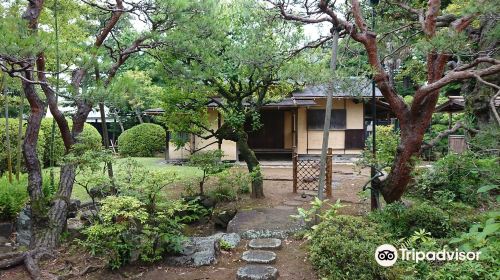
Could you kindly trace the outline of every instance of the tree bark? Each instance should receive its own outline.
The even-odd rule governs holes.
[[[137,117],[140,124],[143,124],[144,122],[142,116],[142,115],[139,109],[135,109],[135,112]]]
[[[391,203],[400,200],[405,191],[408,184],[412,178],[412,173],[414,166],[412,158],[418,156],[423,139],[423,133],[413,132],[411,128],[401,127],[401,142],[397,148],[396,155],[389,174],[385,180],[384,179],[380,186],[381,187],[380,192],[387,203]]]
[[[240,153],[240,158],[244,160],[247,165],[248,170],[251,174],[252,182],[252,187],[251,198],[264,198],[263,183],[263,179],[262,174],[260,168],[260,164],[254,152],[250,148],[248,144],[248,134],[242,129],[241,129],[238,136],[237,145],[238,149]]]
[[[23,137],[23,122],[24,102],[24,95],[23,97],[21,93],[20,95],[20,104],[18,120],[18,125],[17,146],[17,152],[16,157],[17,155],[16,162],[16,180],[18,181],[20,180],[21,166],[22,149]]]

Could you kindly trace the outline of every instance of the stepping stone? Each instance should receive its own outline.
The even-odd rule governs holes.
[[[287,206],[301,206],[305,203],[299,201],[293,200],[289,200],[291,201],[285,201],[283,204]]]
[[[274,267],[270,266],[256,265],[246,265],[246,266],[239,268],[237,272],[236,280],[274,280],[278,279],[279,275],[278,270]]]
[[[229,223],[227,229],[227,233],[238,233],[242,239],[267,238],[279,238],[283,239],[292,234],[305,228],[306,225],[304,219],[291,219],[289,215],[296,215],[298,211],[294,208],[290,209],[262,208],[257,209],[245,210],[239,210],[234,218]]]
[[[270,264],[274,263],[276,259],[276,255],[274,252],[262,250],[251,250],[243,252],[242,256],[242,260],[243,260],[249,263],[262,264]]]
[[[296,207],[283,205],[278,205],[280,206],[275,206],[275,209],[284,210],[296,210]]]
[[[283,242],[279,239],[275,238],[265,238],[261,239],[253,239],[248,243],[248,247],[252,249],[269,250],[276,250],[281,249],[282,243]]]

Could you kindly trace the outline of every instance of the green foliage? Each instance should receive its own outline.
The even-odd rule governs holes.
[[[498,155],[498,147],[500,147],[500,127],[496,124],[491,124],[481,128],[477,134],[469,141],[469,145],[473,151],[482,154],[490,155],[494,156],[495,154]]]
[[[450,232],[450,222],[449,215],[442,210],[436,207],[434,207],[424,202],[425,203],[420,203],[408,208],[401,203],[393,203],[388,205],[383,209],[370,214],[370,219],[373,221],[378,223],[384,227],[386,231],[391,233],[394,237],[402,238],[411,236],[414,232],[422,229],[430,233],[432,237],[439,238],[449,236]]]
[[[337,216],[322,222],[315,228],[311,235],[309,252],[311,262],[318,271],[322,279],[391,279],[394,277],[391,269],[385,268],[377,264],[373,255],[377,246],[383,244],[390,243],[380,227],[359,217],[343,216]]]
[[[220,249],[226,251],[230,251],[232,248],[231,244],[226,241],[222,239],[220,239],[219,242]]]
[[[218,184],[222,186],[229,186],[231,187],[236,186],[238,194],[246,194],[250,193],[251,178],[249,174],[245,172],[234,169],[227,169],[217,174]]]
[[[14,179],[13,184],[8,183],[8,177],[4,176],[0,178],[0,221],[8,221],[13,220],[24,206],[28,199],[27,188],[27,179],[24,175],[20,182],[15,181]]]
[[[327,199],[321,200],[316,196],[315,199],[309,203],[311,207],[309,209],[299,208],[297,209],[298,213],[297,215],[291,215],[292,218],[297,219],[302,219],[306,222],[312,222],[316,217],[322,221],[327,221],[332,219],[336,216],[337,212],[342,206],[339,199],[334,205],[327,203],[328,201]],[[324,206],[327,206],[327,210],[321,215],[321,211]],[[312,229],[315,230],[316,226],[313,226]]]
[[[160,96],[163,92],[162,87],[154,84],[150,76],[146,71],[129,70],[124,72],[114,79],[112,83],[108,88],[106,99],[109,106],[111,106],[122,113],[125,112],[132,112],[135,114],[144,110],[158,107],[160,105],[155,103],[160,101]]]
[[[178,217],[177,212],[188,210],[188,205],[180,201],[172,201],[159,208],[155,208],[155,212],[149,212],[146,205],[136,198],[128,196],[110,196],[101,201],[101,209],[99,213],[100,219],[83,231],[87,238],[80,243],[93,254],[105,256],[111,268],[116,269],[139,258],[144,261],[155,261],[161,258],[165,252],[178,252],[181,248],[181,244],[183,240],[182,232],[183,224],[183,218]]]
[[[17,165],[17,154],[18,120],[10,117],[9,122],[10,149],[11,154],[13,171],[14,173]],[[7,155],[5,123],[5,118],[1,118],[0,121],[0,160],[0,174],[3,174],[7,169]],[[39,137],[37,145],[37,150],[39,155],[43,155],[46,147],[45,136],[44,132],[40,131]],[[24,157],[21,156],[21,173],[24,169]],[[24,121],[23,126],[23,141],[26,130],[26,124]],[[43,160],[41,156],[38,157],[41,161]]]
[[[429,169],[425,170],[416,176],[414,185],[410,192],[422,198],[428,198],[440,202],[445,202],[457,201],[467,203],[472,205],[476,205],[488,196],[476,193],[479,188],[486,185],[500,185],[500,168],[497,157],[482,157],[471,152],[467,152],[462,154],[450,154],[439,160]]]
[[[485,255],[489,255],[488,249],[490,244],[500,242],[500,211],[493,211],[488,213],[488,219],[484,222],[480,224],[475,224],[471,226],[468,232],[463,233],[458,237],[454,238],[449,242],[452,244],[456,244],[460,245],[460,249],[464,251],[479,250]]]
[[[0,177],[0,221],[11,221],[16,218],[18,214],[28,201],[29,198],[27,189],[28,183],[28,178],[27,174],[21,174],[19,181],[15,180],[11,183],[9,183],[7,176]],[[42,190],[45,196],[50,199],[55,192],[55,191],[50,184],[49,176],[43,176],[42,186]],[[56,184],[58,183],[56,180]]]
[[[52,128],[53,118],[43,118],[40,130],[39,142],[42,138],[44,145],[43,152],[38,153],[41,159],[43,154],[43,163],[45,167],[50,165],[51,148],[52,136]],[[101,136],[97,130],[91,125],[86,123],[83,130],[78,139],[84,142],[79,144],[81,144],[81,148],[85,150],[100,150],[102,146]],[[53,150],[53,159],[55,164],[59,164],[65,154],[65,149],[62,136],[56,123],[55,128]],[[67,120],[71,130],[72,127],[72,120]]]
[[[214,188],[209,190],[208,195],[208,196],[216,201],[216,202],[233,201],[237,199],[237,195],[236,191],[232,186],[226,185],[219,185],[214,187]]]
[[[214,134],[211,128],[214,122],[207,113],[207,103],[214,102],[213,97],[217,96],[218,110],[224,120],[223,128],[214,136],[220,139],[235,141],[243,131],[246,123],[253,131],[261,126],[260,117],[260,108],[267,103],[281,99],[291,92],[295,81],[305,82],[308,70],[314,63],[290,58],[289,53],[300,46],[301,28],[291,23],[274,20],[276,12],[266,8],[265,4],[259,1],[245,1],[237,0],[228,5],[220,1],[205,6],[205,17],[199,17],[193,24],[191,32],[178,33],[175,47],[164,48],[160,54],[161,66],[169,76],[175,75],[166,82],[169,92],[164,101],[165,115],[163,119],[168,127],[175,132],[182,132],[205,136]],[[178,147],[183,146],[182,141],[175,141]]]
[[[189,161],[189,165],[196,167],[202,170],[205,174],[205,176],[219,173],[226,169],[228,165],[222,162],[223,152],[220,150],[212,150],[210,151],[200,151],[190,156]]]
[[[376,159],[373,158],[372,151],[372,143],[371,138],[366,140],[366,146],[362,153],[362,160],[358,162],[358,165],[365,166],[369,166],[373,165],[379,169],[382,169],[391,166],[394,160],[396,154],[396,150],[399,143],[399,133],[395,131],[393,126],[377,126],[376,129],[377,130],[376,143],[377,150],[376,151]]]
[[[203,186],[207,178],[212,175],[219,173],[229,167],[229,165],[222,162],[223,152],[220,150],[213,150],[209,151],[200,151],[192,155],[189,159],[189,165],[199,168],[203,171],[203,175],[200,182],[200,193],[203,194]],[[233,187],[227,188],[223,187],[218,190],[222,195],[231,195],[230,190]],[[218,198],[223,199],[223,196]],[[231,196],[226,197],[229,199]]]
[[[154,155],[155,153],[164,151],[166,138],[166,133],[163,127],[159,125],[150,123],[145,123],[133,127],[127,130],[120,135],[118,139],[119,151],[121,155],[132,156],[138,156],[149,157]]]

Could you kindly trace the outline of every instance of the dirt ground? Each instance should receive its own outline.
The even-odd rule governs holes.
[[[81,276],[75,276],[69,279],[151,279],[188,280],[201,279],[222,280],[235,279],[236,270],[244,264],[240,260],[241,253],[245,250],[247,241],[243,240],[237,248],[230,252],[222,252],[216,265],[197,268],[170,267],[161,262],[153,264],[131,265],[116,271],[101,268]],[[333,164],[333,189],[330,201],[334,202],[339,198],[344,207],[339,210],[340,214],[361,215],[369,210],[369,201],[360,197],[358,194],[368,179],[369,170],[362,170],[361,174],[354,170],[353,165],[341,164]],[[254,200],[246,196],[223,207],[235,207],[241,209],[246,209],[278,206],[297,197],[292,191],[292,166],[263,166],[264,178],[264,192],[266,196],[264,199]],[[282,279],[299,280],[318,279],[311,265],[307,260],[306,247],[305,241],[285,240],[283,248],[277,252],[278,256],[275,266],[279,271]],[[102,266],[102,260],[90,256],[77,247],[62,248],[56,258],[42,262],[42,269],[55,274],[63,274],[71,272],[78,273],[87,268],[94,270],[92,266]],[[0,279],[24,280],[30,279],[23,266],[0,272]],[[214,228],[207,228],[208,223],[205,228],[201,227],[190,233],[196,235],[210,235]]]

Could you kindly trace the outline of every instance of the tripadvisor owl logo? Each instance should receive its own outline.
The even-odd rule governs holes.
[[[389,244],[383,244],[378,247],[375,252],[375,259],[378,264],[385,267],[389,267],[394,265],[398,258],[398,254],[397,249],[393,246]]]

